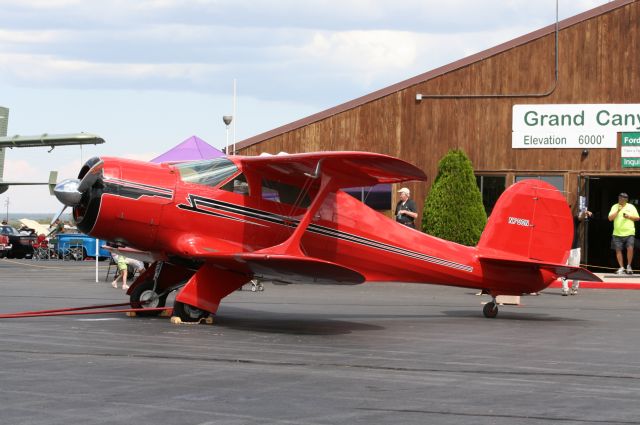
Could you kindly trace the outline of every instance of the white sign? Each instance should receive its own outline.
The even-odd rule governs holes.
[[[640,158],[640,146],[622,146],[621,149],[621,157],[626,158]]]
[[[604,148],[615,149],[617,144],[617,133],[624,131],[640,131],[640,104],[528,104],[528,105],[513,105],[512,128],[512,148]]]

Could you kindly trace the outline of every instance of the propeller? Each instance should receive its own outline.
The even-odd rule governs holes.
[[[50,224],[51,227],[61,216],[62,216],[64,212],[68,207],[67,205],[64,205],[60,211],[55,215]]]
[[[66,206],[71,206],[71,207],[79,205],[82,197],[82,193],[78,190],[81,183],[79,179],[66,179],[57,184],[54,189],[54,194],[59,201]]]
[[[77,179],[66,179],[56,185],[54,189],[54,194],[58,200],[66,206],[74,207],[79,205],[81,201],[83,193],[84,193],[93,186],[96,181],[100,178],[100,173],[96,172],[91,172],[91,169],[81,180]]]

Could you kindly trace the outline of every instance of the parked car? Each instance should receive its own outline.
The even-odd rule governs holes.
[[[87,257],[96,257],[96,238],[84,234],[70,233],[59,233],[57,236],[57,250],[59,258],[75,260],[81,260]],[[111,256],[110,252],[102,247],[98,247],[98,256],[101,258],[110,258]]]
[[[12,246],[9,241],[9,237],[5,235],[0,235],[0,258],[2,258],[6,257],[8,253]]]
[[[36,240],[36,235],[22,235],[14,228],[8,225],[2,225],[0,228],[0,234],[7,236],[12,247],[7,253],[7,257],[12,258],[31,258],[33,254],[33,244]]]

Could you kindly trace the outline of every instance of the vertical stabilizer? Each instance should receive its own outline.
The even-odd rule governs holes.
[[[499,252],[522,259],[554,263],[564,263],[568,256],[573,236],[573,221],[569,207],[563,195],[553,186],[540,180],[531,179],[519,182],[507,188],[496,204],[478,244],[478,253],[490,255]]]
[[[8,124],[9,109],[4,107],[0,106],[0,137],[4,137],[7,136]],[[5,148],[0,148],[0,182],[3,178],[4,168],[5,152]]]

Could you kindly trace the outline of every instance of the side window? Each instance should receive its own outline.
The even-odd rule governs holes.
[[[244,174],[240,174],[222,186],[221,185],[221,189],[227,191],[243,195],[250,195],[249,185]]]
[[[266,200],[292,205],[298,204],[301,208],[306,208],[310,205],[311,201],[307,193],[301,196],[301,189],[295,186],[271,180],[263,179],[262,182],[262,198]]]
[[[392,198],[391,184],[379,184],[378,186],[350,188],[343,189],[343,191],[364,203],[371,208],[378,211],[384,211],[391,210],[392,206],[391,202]]]
[[[556,187],[559,191],[564,193],[564,177],[561,175],[515,175],[515,183],[527,179],[539,179],[544,181]]]

